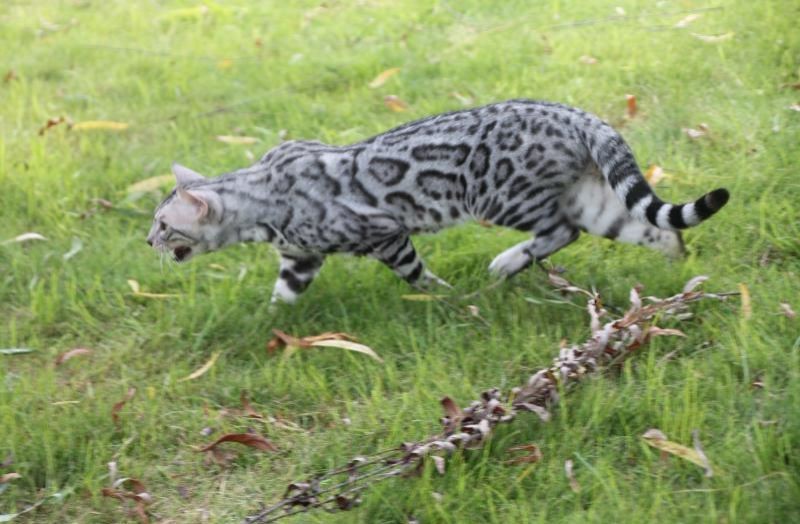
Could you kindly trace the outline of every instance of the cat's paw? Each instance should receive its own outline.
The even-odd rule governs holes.
[[[493,260],[489,266],[489,272],[496,277],[508,278],[531,265],[532,261],[532,257],[527,251],[526,246],[517,245],[508,249],[500,254]]]
[[[419,286],[424,289],[429,289],[437,287],[443,287],[449,289],[454,289],[449,283],[444,280],[440,278],[430,271],[426,269],[419,281]]]

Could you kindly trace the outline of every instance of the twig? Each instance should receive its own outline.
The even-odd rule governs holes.
[[[503,401],[504,395],[497,388],[484,391],[479,398],[462,410],[448,396],[441,400],[446,415],[441,419],[443,428],[440,433],[417,442],[410,442],[368,457],[358,457],[346,465],[302,482],[294,482],[289,485],[282,500],[245,519],[246,524],[271,522],[315,509],[332,512],[350,510],[359,505],[361,492],[383,480],[394,477],[412,475],[423,467],[427,457],[433,457],[441,467],[446,457],[457,450],[480,447],[499,424],[511,422],[521,412],[533,412],[544,421],[551,419],[550,410],[558,403],[560,390],[588,376],[610,368],[637,352],[655,336],[684,334],[675,329],[661,329],[652,324],[656,317],[682,320],[691,317],[687,305],[702,299],[722,300],[736,293],[707,293],[695,290],[707,277],[695,277],[688,282],[681,293],[665,299],[640,296],[640,288],[632,289],[630,295],[631,306],[621,317],[603,322],[608,315],[598,295],[572,285],[562,277],[551,273],[549,280],[552,285],[562,291],[587,295],[587,309],[590,319],[591,336],[584,343],[562,347],[551,365],[531,375],[525,385],[511,389],[509,400]]]

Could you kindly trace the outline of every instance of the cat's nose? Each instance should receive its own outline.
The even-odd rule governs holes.
[[[152,248],[153,242],[148,237],[146,240],[147,244],[151,246]]]

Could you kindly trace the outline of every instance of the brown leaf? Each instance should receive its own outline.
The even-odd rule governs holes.
[[[565,473],[568,479],[571,490],[575,493],[579,493],[581,490],[580,484],[579,484],[574,475],[573,468],[573,461],[570,459],[566,460],[564,465],[565,469]]]
[[[240,394],[240,401],[243,407],[245,416],[251,418],[260,419],[264,419],[264,416],[255,411],[249,402],[246,390],[242,390]]]
[[[273,329],[274,337],[267,344],[267,351],[272,354],[280,348],[285,347],[289,350],[300,348],[323,347],[333,347],[361,353],[369,356],[375,360],[382,363],[383,361],[372,349],[365,345],[354,342],[355,337],[345,333],[335,332],[327,332],[319,335],[309,336],[299,338],[288,334],[278,329]]]
[[[651,186],[655,186],[657,184],[662,180],[671,176],[664,172],[663,167],[656,165],[651,165],[644,174],[645,178]]]
[[[130,387],[127,392],[124,398],[120,401],[116,403],[112,406],[111,414],[112,420],[115,426],[119,429],[120,427],[119,413],[126,403],[134,398],[136,391],[136,387]]]
[[[627,94],[625,95],[627,107],[626,114],[627,118],[631,119],[635,117],[638,111],[636,99],[635,95],[631,94]]]
[[[384,105],[389,109],[394,112],[404,112],[408,110],[408,104],[395,95],[388,95],[384,97]]]
[[[4,484],[22,477],[19,473],[13,472],[9,472],[0,476],[0,484]]]
[[[798,315],[796,313],[788,303],[780,303],[780,308],[782,312],[787,318],[791,319],[795,319]]]
[[[60,117],[49,118],[41,128],[39,129],[38,133],[41,137],[47,131],[52,128],[57,126],[67,121],[64,116],[58,116]]]
[[[741,305],[741,315],[744,320],[749,320],[752,316],[752,307],[749,289],[745,283],[739,283],[738,288],[739,286]]]
[[[12,69],[11,69],[7,71],[7,72],[4,76],[4,83],[8,83],[17,78],[17,76],[16,72]]]
[[[146,524],[150,521],[146,511],[146,506],[152,503],[152,498],[142,482],[133,478],[124,478],[118,480],[113,483],[111,488],[103,488],[101,491],[102,496],[116,499],[121,501],[130,500],[134,501],[135,505],[133,511],[142,524]],[[119,488],[125,484],[130,484],[130,492]]]
[[[507,449],[507,453],[524,452],[528,452],[524,455],[518,456],[510,460],[504,461],[504,464],[509,465],[517,465],[531,463],[536,463],[542,459],[543,455],[539,447],[534,444],[528,444],[511,447]]]
[[[89,355],[93,353],[93,351],[89,349],[85,348],[76,348],[58,355],[55,361],[55,365],[58,366],[62,364],[68,360],[74,357],[82,355]]]
[[[277,452],[278,448],[273,445],[269,440],[262,436],[254,433],[241,433],[239,434],[227,434],[221,437],[214,442],[210,444],[198,449],[198,451],[204,452],[213,450],[220,444],[224,442],[235,442],[267,452]]]
[[[400,72],[400,67],[394,67],[385,70],[376,76],[368,85],[370,88],[374,89],[379,87],[383,85],[393,76]]]

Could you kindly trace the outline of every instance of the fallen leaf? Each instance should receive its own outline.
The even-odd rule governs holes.
[[[734,36],[735,32],[728,32],[723,34],[711,35],[706,35],[694,33],[689,33],[694,37],[704,42],[709,43],[717,43],[725,41],[730,39]]]
[[[152,497],[147,490],[142,482],[133,478],[123,478],[114,482],[111,488],[103,488],[101,491],[102,496],[116,499],[124,503],[127,500],[132,500],[135,504],[133,511],[141,523],[145,524],[149,522],[149,518],[146,511],[146,506],[152,503]],[[130,484],[130,492],[119,488],[126,484]]]
[[[129,126],[129,124],[120,122],[110,121],[85,121],[73,124],[70,128],[71,131],[85,131],[98,130],[121,131],[126,130]]]
[[[11,69],[7,71],[7,72],[4,76],[4,83],[8,83],[17,78],[17,76],[16,72],[12,69]]]
[[[453,431],[451,430],[455,429],[463,418],[463,413],[460,407],[454,402],[452,398],[445,396],[440,401],[444,411],[447,422],[448,430]]]
[[[679,21],[673,26],[676,28],[684,28],[688,26],[692,22],[702,17],[702,14],[697,13],[693,13],[688,15]]]
[[[452,91],[449,96],[458,100],[461,104],[465,106],[469,106],[474,104],[474,97],[468,95],[464,95],[458,92]]]
[[[649,167],[644,174],[645,178],[651,186],[655,186],[657,184],[662,180],[671,176],[664,172],[663,168],[659,166],[654,164]]]
[[[19,235],[11,239],[4,241],[3,244],[18,243],[22,243],[30,241],[37,240],[42,241],[47,240],[47,238],[38,233],[32,232],[28,232]]]
[[[797,315],[790,305],[787,303],[780,303],[780,307],[782,312],[787,318],[792,319],[796,319]]]
[[[707,136],[709,131],[707,124],[702,123],[699,124],[697,129],[693,128],[683,128],[681,129],[689,138],[694,139],[698,139]]]
[[[667,440],[667,437],[659,429],[650,429],[641,436],[648,445],[667,453],[671,454],[700,466],[708,471],[710,467],[708,460],[703,453],[702,455],[695,449],[689,448],[680,444]]]
[[[635,117],[637,113],[638,109],[637,108],[637,104],[635,95],[631,94],[626,94],[625,96],[627,105],[626,114],[627,118],[631,119]]]
[[[380,87],[385,84],[390,78],[399,73],[401,69],[398,67],[394,67],[385,70],[376,76],[367,86],[373,89]]]
[[[598,59],[592,56],[588,55],[582,55],[579,57],[579,61],[584,64],[589,65],[594,65],[598,63]]]
[[[129,279],[127,282],[132,291],[134,296],[145,298],[155,298],[157,299],[178,297],[179,295],[175,294],[153,293],[145,292],[141,292],[139,282],[133,279]]]
[[[267,452],[277,452],[278,448],[263,436],[253,433],[242,433],[238,434],[227,434],[221,437],[212,443],[197,449],[198,451],[205,452],[213,450],[220,444],[226,442],[234,442]]]
[[[507,449],[507,453],[524,452],[528,452],[524,455],[518,456],[510,460],[504,461],[504,464],[509,465],[518,465],[538,462],[542,459],[543,455],[539,447],[534,444],[527,444],[512,447]]]
[[[21,478],[21,474],[14,472],[10,472],[0,476],[0,484],[4,484],[17,479]]]
[[[132,399],[133,399],[136,393],[136,388],[130,387],[127,392],[124,398],[120,401],[116,403],[112,406],[111,414],[112,420],[115,426],[119,429],[120,425],[119,413],[126,403]]]
[[[33,349],[25,348],[4,348],[0,350],[0,354],[6,355],[10,355],[23,354],[30,353],[34,351]]]
[[[435,468],[440,475],[445,475],[445,460],[442,456],[432,455],[431,458],[433,460]]]
[[[403,112],[408,110],[408,104],[395,95],[388,95],[384,97],[384,103],[387,108],[394,112]]]
[[[249,402],[246,390],[242,390],[240,394],[240,401],[244,410],[244,414],[250,418],[260,419],[264,419],[264,416],[255,411]]]
[[[246,145],[257,143],[258,139],[254,137],[248,136],[219,135],[215,137],[218,141],[229,144]]]
[[[58,116],[60,117],[49,118],[41,128],[39,129],[38,133],[41,137],[47,131],[52,128],[57,126],[67,121],[64,116]]]
[[[195,379],[203,375],[210,370],[217,360],[221,353],[219,351],[214,353],[208,361],[195,371],[186,377],[183,378],[177,381],[181,382]]]
[[[58,355],[54,362],[57,367],[62,364],[68,360],[74,357],[82,355],[89,355],[93,353],[93,351],[89,349],[85,348],[76,348]]]
[[[748,320],[752,317],[752,307],[749,289],[745,283],[739,283],[738,288],[739,286],[741,305],[741,314],[743,319]]]
[[[575,493],[579,493],[581,490],[580,484],[577,481],[574,475],[573,468],[573,461],[570,459],[566,460],[564,465],[565,469],[565,473],[569,482],[571,490]]]
[[[789,106],[788,105],[788,109],[800,112],[800,103],[795,103]]]
[[[350,335],[343,333],[337,333],[329,332],[314,336],[310,336],[299,338],[288,334],[278,329],[273,329],[274,338],[267,343],[267,349],[269,353],[273,353],[282,347],[292,350],[299,348],[322,347],[330,347],[339,348],[361,353],[369,356],[382,364],[383,360],[372,349],[365,345],[354,342],[355,338]]]
[[[167,186],[175,186],[175,177],[171,174],[166,175],[161,175],[148,178],[137,182],[127,187],[127,193],[142,193],[158,191]]]
[[[62,255],[63,260],[67,261],[73,257],[80,252],[83,248],[83,244],[79,237],[73,237],[71,246],[70,250]]]

